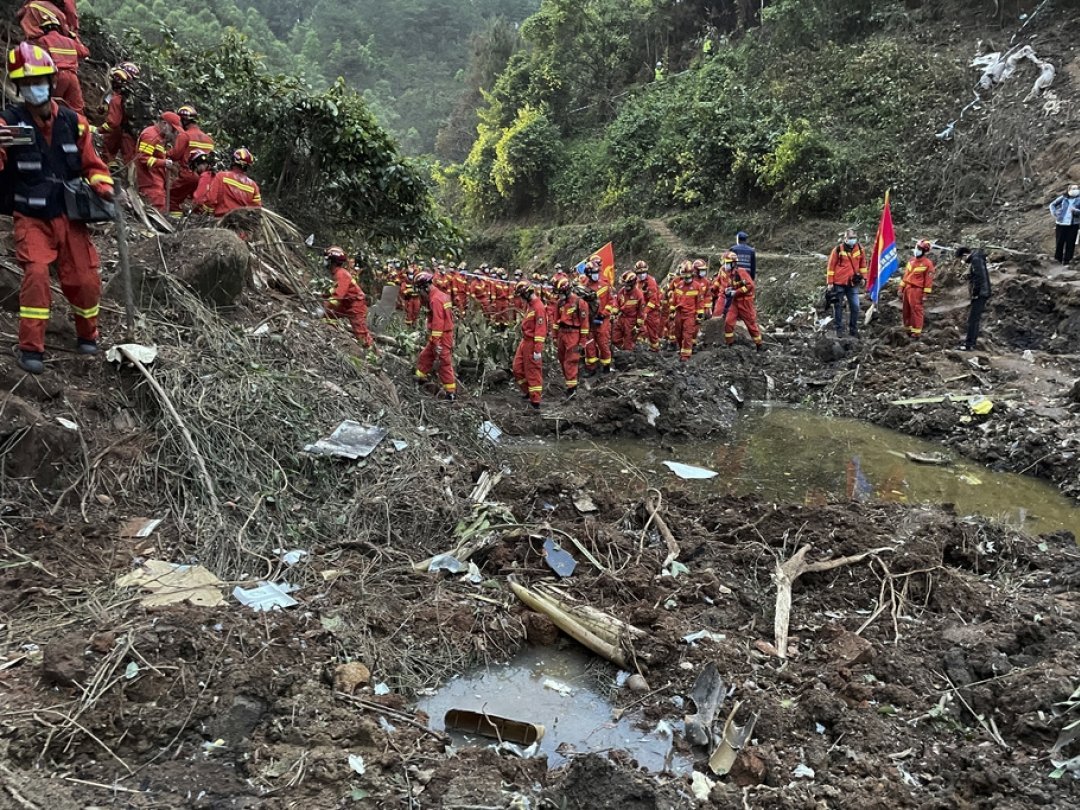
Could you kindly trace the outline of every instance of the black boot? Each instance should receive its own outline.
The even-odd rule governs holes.
[[[85,355],[96,355],[98,352],[98,348],[97,341],[88,339],[78,338],[77,343],[77,353]]]
[[[17,365],[26,372],[33,374],[41,374],[44,370],[44,353],[20,349],[16,349],[16,355]]]

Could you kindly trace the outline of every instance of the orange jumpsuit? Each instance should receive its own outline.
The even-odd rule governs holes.
[[[193,211],[207,213],[212,213],[212,208],[209,204],[209,193],[210,187],[215,177],[215,173],[211,170],[207,170],[198,175],[198,180],[196,189],[193,195]]]
[[[467,308],[468,296],[468,283],[461,271],[454,271],[451,275],[451,297],[453,305],[458,314],[463,316]]]
[[[411,328],[415,327],[420,315],[421,307],[421,301],[412,283],[411,277],[406,275],[399,286],[402,309],[404,314],[405,326]]]
[[[662,301],[659,286],[655,278],[648,273],[644,282],[639,279],[639,287],[642,291],[645,308],[644,325],[644,333],[651,350],[655,352],[659,350],[661,331],[661,309]]]
[[[628,290],[625,286],[620,288],[616,300],[616,309],[618,314],[614,329],[613,342],[616,347],[626,351],[633,351],[635,347],[637,331],[644,325],[645,305],[641,290],[636,284]]]
[[[679,348],[680,360],[685,362],[690,359],[698,331],[699,316],[703,315],[702,303],[706,296],[706,283],[697,278],[687,279],[680,276],[672,282],[669,294],[670,305],[674,316],[674,340]]]
[[[532,404],[539,405],[542,395],[543,385],[542,358],[536,361],[533,355],[542,355],[547,334],[547,316],[545,308],[538,296],[534,294],[529,301],[527,309],[521,321],[522,339],[518,346],[513,360],[512,373],[522,392]]]
[[[935,265],[928,257],[917,257],[910,260],[905,267],[900,285],[900,294],[902,298],[902,310],[903,324],[912,338],[917,338],[922,334],[924,323],[924,296],[932,292],[932,284]]]
[[[476,302],[484,316],[488,316],[490,309],[490,300],[487,279],[481,276],[474,277],[469,286],[469,293]]]
[[[731,346],[735,341],[735,328],[738,320],[742,320],[754,342],[759,347],[762,343],[762,336],[757,323],[756,308],[754,302],[755,284],[748,271],[737,265],[733,272],[729,273],[723,269],[718,276],[718,292],[713,317],[722,317],[725,306],[727,310],[725,318],[725,343]],[[728,289],[733,290],[730,307],[726,303]]]
[[[166,178],[168,170],[166,164],[168,149],[165,141],[156,124],[152,124],[143,130],[139,136],[136,153],[136,176],[138,192],[157,210],[164,212],[166,201]]]
[[[127,114],[123,92],[113,90],[105,97],[104,102],[106,106],[105,121],[100,128],[103,139],[103,156],[109,164],[118,157],[126,164],[131,162],[134,158],[136,145],[135,140],[130,130],[130,124]]]
[[[373,340],[367,327],[367,314],[368,308],[365,294],[346,266],[340,265],[333,268],[334,288],[325,303],[325,308],[328,316],[348,320],[355,337],[366,346],[373,346]]]
[[[61,33],[66,36],[78,33],[78,16],[74,9],[74,2],[71,3],[74,25],[66,12],[47,0],[28,0],[15,15],[22,29],[26,39],[33,40],[41,36],[44,32],[42,24],[46,18],[53,17],[61,23]]]
[[[191,170],[190,165],[191,153],[196,150],[212,152],[214,148],[214,141],[196,125],[192,124],[177,134],[176,142],[168,155],[179,165],[180,170],[172,185],[170,203],[172,213],[181,212],[182,204],[194,196],[199,184],[200,176]]]
[[[258,184],[249,178],[245,172],[235,169],[231,169],[216,173],[207,192],[207,203],[216,217],[221,217],[230,212],[242,208],[262,208],[261,195]]]
[[[598,306],[592,329],[592,340],[586,344],[586,368],[591,372],[595,372],[598,363],[601,368],[609,369],[612,363],[611,346],[611,317],[614,311],[614,307],[609,286],[601,279],[595,282],[589,280],[586,286],[596,294]]]
[[[498,279],[494,279],[491,286],[491,312],[494,323],[499,326],[508,326],[512,320],[512,306],[511,302],[512,290],[509,281]]]
[[[73,311],[77,337],[83,341],[96,341],[101,286],[98,254],[84,223],[70,222],[64,213],[62,186],[45,178],[51,170],[39,168],[19,171],[14,182],[15,206],[13,225],[16,258],[23,271],[19,299],[20,311],[19,348],[31,352],[43,352],[45,333],[51,306],[50,265],[56,263],[61,288]],[[82,176],[97,190],[112,187],[113,181],[105,164],[94,149],[89,125],[84,117],[61,107],[54,101],[51,105],[52,114],[48,120],[39,120],[23,105],[10,107],[2,113],[9,124],[18,120],[32,125],[41,137],[38,146],[0,148],[0,170],[11,158],[12,164],[26,163],[28,158],[38,158],[39,167],[44,163],[38,156],[49,150],[52,166],[61,167],[69,179]]]
[[[454,320],[451,300],[448,294],[433,285],[430,289],[428,303],[429,313],[427,323],[429,334],[428,340],[419,356],[415,373],[417,379],[423,382],[427,381],[437,361],[438,365],[438,377],[446,394],[452,397],[456,392],[456,382],[453,366],[453,346]]]
[[[58,72],[55,77],[54,97],[63,100],[71,109],[80,114],[84,112],[85,104],[78,76],[79,60],[88,58],[91,52],[77,39],[66,36],[55,30],[50,30],[37,39],[36,44],[50,52]]]
[[[564,378],[568,394],[577,387],[580,358],[580,347],[587,342],[590,332],[590,320],[588,304],[571,292],[564,300],[556,299],[554,303],[556,312],[555,325],[557,332],[557,356]]]

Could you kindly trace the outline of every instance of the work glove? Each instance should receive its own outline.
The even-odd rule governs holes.
[[[440,344],[436,344],[434,352],[435,352],[436,357],[441,357],[443,353],[444,347]]]
[[[858,274],[853,277],[854,286],[857,287],[862,286],[865,280],[863,276]]]
[[[836,284],[829,283],[831,284],[827,284],[827,292],[831,293],[834,292]]]
[[[733,288],[728,288],[725,292],[725,297],[728,298],[733,298],[735,295],[735,289]]]
[[[532,357],[533,362],[539,363],[540,362],[542,358],[542,354],[538,352],[533,352]]]

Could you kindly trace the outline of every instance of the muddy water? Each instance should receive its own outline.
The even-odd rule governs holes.
[[[954,504],[958,514],[990,517],[1034,534],[1066,529],[1080,537],[1080,510],[1051,486],[1027,476],[994,472],[985,467],[959,459],[942,446],[854,420],[835,419],[807,411],[784,408],[745,408],[729,441],[673,445],[641,440],[594,443],[553,442],[529,447],[522,463],[534,473],[568,469],[586,470],[609,481],[632,485],[640,471],[653,485],[699,487],[735,494],[757,493],[770,500],[805,502],[823,501],[828,498],[871,499],[909,503]],[[718,471],[718,477],[700,481],[681,481],[661,464],[667,459]],[[905,454],[949,454],[954,463],[941,467],[914,463]]]
[[[432,695],[420,698],[416,707],[429,715],[432,729],[445,730],[444,717],[449,709],[464,709],[545,726],[546,732],[538,744],[539,754],[547,754],[549,767],[556,767],[577,753],[619,750],[628,752],[641,766],[653,771],[689,772],[692,764],[686,757],[672,753],[672,732],[640,728],[641,713],[632,710],[617,722],[613,720],[613,705],[599,688],[598,677],[609,677],[607,668],[597,673],[597,658],[577,648],[525,648],[508,663],[474,671],[451,679]],[[454,732],[450,735],[457,745],[491,745],[497,742],[486,738]]]

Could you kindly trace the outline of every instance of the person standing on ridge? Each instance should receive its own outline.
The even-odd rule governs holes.
[[[924,324],[924,297],[932,292],[932,285],[935,266],[929,256],[932,246],[928,240],[923,239],[918,241],[913,252],[913,257],[905,266],[899,288],[902,299],[902,313],[903,325],[912,339],[917,339],[922,335]]]
[[[738,256],[738,261],[739,267],[747,271],[751,280],[756,282],[756,250],[748,244],[748,234],[744,231],[740,230],[736,236],[737,242],[730,250]]]
[[[137,189],[150,205],[161,212],[166,213],[167,186],[174,163],[168,156],[181,125],[179,116],[174,111],[164,111],[156,122],[145,128],[139,136],[136,152],[136,173]]]
[[[84,114],[85,104],[78,76],[79,60],[88,59],[91,53],[79,39],[62,34],[62,23],[53,14],[44,14],[41,19],[42,36],[34,40],[34,44],[47,50],[50,54],[57,69],[53,97],[61,101],[78,114]]]
[[[324,260],[333,285],[324,304],[326,314],[330,317],[347,320],[356,339],[366,346],[371,347],[374,342],[367,326],[367,315],[368,309],[366,296],[349,269],[347,254],[339,246],[331,246],[324,251]]]
[[[97,354],[100,290],[99,257],[84,222],[71,222],[66,212],[64,183],[82,178],[99,197],[110,201],[114,196],[113,181],[107,167],[93,146],[90,126],[84,117],[58,104],[51,98],[57,69],[46,50],[25,41],[7,54],[7,70],[23,102],[0,111],[4,124],[27,133],[22,140],[7,132],[0,137],[0,188],[11,193],[5,213],[12,213],[16,259],[23,272],[19,296],[19,342],[15,359],[21,369],[35,375],[44,372],[44,339],[51,308],[50,265],[56,263],[61,290],[73,309],[79,354]]]
[[[133,63],[127,62],[110,69],[110,92],[102,99],[105,110],[105,120],[98,130],[102,137],[103,155],[105,161],[111,165],[118,160],[127,165],[134,159],[136,147],[135,132],[128,116],[126,101],[131,92],[132,85],[139,75],[139,68]]]
[[[837,337],[844,337],[843,318],[844,302],[847,302],[849,321],[849,332],[852,337],[858,337],[858,320],[860,311],[859,288],[863,282],[867,268],[867,260],[862,246],[858,243],[857,234],[852,228],[844,233],[841,241],[833,250],[828,259],[826,278],[828,296],[832,298],[834,321]]]
[[[1063,265],[1067,265],[1071,263],[1074,256],[1078,235],[1080,231],[1080,185],[1074,183],[1069,186],[1065,194],[1059,196],[1050,204],[1049,209],[1055,220],[1055,259]]]
[[[214,216],[220,218],[231,211],[243,208],[262,208],[261,193],[258,184],[248,176],[248,171],[255,161],[252,154],[247,148],[241,147],[233,151],[230,169],[216,173],[207,193],[207,204]]]
[[[981,319],[987,303],[991,296],[991,282],[985,252],[980,249],[973,249],[969,247],[957,247],[955,256],[969,266],[968,278],[970,303],[965,342],[961,347],[961,351],[974,351],[980,331]]]
[[[542,397],[543,385],[542,355],[548,331],[546,310],[531,284],[522,280],[515,286],[515,294],[525,300],[527,307],[521,321],[521,339],[514,356],[512,367],[512,373],[523,395],[533,409],[539,409]]]
[[[436,363],[438,364],[438,375],[445,397],[452,402],[456,399],[456,381],[453,366],[454,326],[453,305],[449,295],[433,285],[434,277],[431,272],[423,271],[416,274],[411,283],[418,298],[428,308],[428,340],[418,358],[415,374],[417,382],[422,385],[428,381]]]

